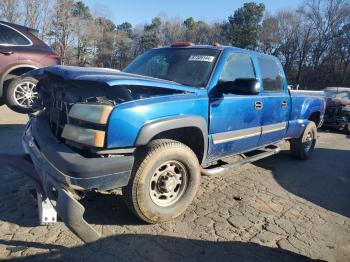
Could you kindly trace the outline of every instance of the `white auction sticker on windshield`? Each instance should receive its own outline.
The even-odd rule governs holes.
[[[203,62],[207,62],[211,63],[213,62],[215,58],[214,56],[200,55],[193,55],[189,57],[188,61],[194,61]]]

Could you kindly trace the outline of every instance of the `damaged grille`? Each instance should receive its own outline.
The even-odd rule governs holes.
[[[114,106],[121,103],[146,98],[158,96],[185,93],[184,91],[163,88],[133,85],[126,86],[122,85],[110,86],[104,83],[89,81],[71,81],[59,79],[54,79],[46,78],[46,80],[39,82],[38,86],[40,102],[40,107],[48,117],[51,129],[58,139],[60,138],[64,127],[68,123],[86,127],[86,123],[81,123],[69,118],[68,114],[72,106],[76,103],[88,103],[109,105]]]
[[[64,127],[69,121],[68,117],[69,109],[70,109],[72,105],[68,105],[68,104],[69,103],[58,100],[57,100],[52,103],[53,104],[49,109],[49,121],[51,129],[56,136],[56,137],[60,137]]]
[[[107,86],[97,83],[82,81],[75,81],[73,84],[72,81],[57,81],[50,83],[46,83],[44,82],[40,83],[39,93],[41,102],[41,107],[48,118],[51,129],[57,138],[60,138],[65,125],[73,121],[69,119],[68,115],[71,108],[75,103],[90,103],[111,105],[114,106],[118,103],[122,102],[122,98],[112,99],[108,96],[109,91]],[[79,124],[78,122],[73,124]]]

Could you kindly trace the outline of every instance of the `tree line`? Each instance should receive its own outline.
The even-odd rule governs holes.
[[[134,26],[127,21],[117,25],[105,15],[97,14],[96,10],[92,10],[81,1],[71,0],[1,0],[0,5],[0,19],[25,25],[39,30],[39,36],[61,55],[63,64],[86,66],[107,67],[121,69],[137,56],[149,49],[158,46],[165,46],[177,41],[190,41],[197,44],[212,44],[216,43],[254,50],[274,55],[280,58],[290,83],[301,88],[310,89],[321,89],[327,86],[350,86],[350,0],[306,0],[297,8],[293,10],[281,10],[272,15],[267,12],[264,4],[260,3],[248,2],[233,12],[231,16],[220,21],[211,23],[195,19],[191,17],[183,21],[178,18],[155,17],[149,23]]]

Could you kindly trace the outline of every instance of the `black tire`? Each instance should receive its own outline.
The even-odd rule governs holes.
[[[134,167],[128,185],[122,189],[124,198],[130,210],[137,216],[148,223],[158,223],[174,219],[183,213],[192,202],[196,194],[200,181],[200,168],[197,157],[189,147],[177,141],[166,139],[153,140],[145,147],[137,151]],[[155,201],[163,201],[161,198],[154,200],[155,194],[151,196],[153,193],[152,188],[154,188],[154,181],[152,181],[161,170],[166,162],[170,167],[172,163],[180,164],[185,168],[181,171],[188,173],[183,178],[182,182],[183,186],[181,196],[179,193],[175,200],[177,201],[167,206],[161,206]],[[160,175],[157,181],[157,187],[161,177]],[[171,173],[166,172],[168,176]],[[181,191],[178,187],[178,193]],[[169,201],[173,200],[169,197]]]
[[[291,139],[290,142],[290,150],[293,157],[300,160],[306,160],[311,156],[315,146],[316,142],[317,134],[317,130],[316,126],[314,122],[309,122],[305,129],[303,133],[299,138]]]
[[[30,89],[34,91],[38,81],[37,79],[31,77],[25,76],[24,77],[20,76],[12,80],[6,89],[6,103],[9,108],[16,112],[21,113],[31,113],[35,111],[32,108],[32,102],[30,102],[30,99],[23,100],[19,98],[21,96],[18,92],[22,85],[25,90],[26,90]],[[32,92],[30,91],[24,91],[22,92],[27,92],[28,94],[32,94]],[[34,101],[35,97],[31,97],[32,101]]]
[[[350,135],[350,122],[349,122],[347,123],[346,123],[344,128],[344,132],[346,135]]]

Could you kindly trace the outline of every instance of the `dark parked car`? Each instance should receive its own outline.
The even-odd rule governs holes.
[[[327,104],[325,116],[324,121],[324,127],[327,128],[342,130],[347,134],[350,134],[350,88],[340,87],[329,87],[324,90],[327,100]]]
[[[30,28],[6,22],[0,21],[0,103],[3,104],[5,103],[14,111],[25,113],[31,111],[31,107],[36,96],[37,96],[36,87],[37,80],[29,76],[17,77],[31,70],[52,65],[60,64],[60,57],[55,52],[36,36],[38,31]]]

